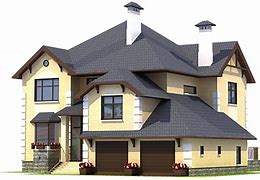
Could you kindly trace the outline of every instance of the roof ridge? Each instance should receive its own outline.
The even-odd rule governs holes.
[[[162,43],[164,42],[160,42],[156,40],[148,35],[149,36],[146,36],[146,33],[142,31],[143,32],[143,36],[147,38],[151,39],[162,46],[166,49],[169,49],[170,51],[174,51],[175,54],[184,59],[186,59],[190,61],[191,61],[188,57],[183,54],[185,54],[182,49],[181,46],[171,40],[163,35],[159,33],[142,23],[143,26],[141,26],[145,28],[141,30],[146,30],[150,31],[156,35],[157,36],[161,38],[162,38],[162,40],[166,41],[167,44],[168,42],[171,47],[166,47],[168,46]],[[177,48],[177,53],[176,50],[173,49],[176,48]]]

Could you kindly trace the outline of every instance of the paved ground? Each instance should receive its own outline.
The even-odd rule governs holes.
[[[0,179],[3,180],[8,179],[12,179],[25,180],[23,179],[30,180],[36,180],[34,179],[41,180],[56,180],[60,179],[65,180],[76,180],[98,180],[102,179],[109,180],[178,180],[176,179],[185,180],[208,180],[206,179],[213,180],[224,180],[222,179],[229,180],[233,180],[256,179],[260,179],[260,174],[237,175],[227,176],[207,177],[152,177],[144,176],[146,177],[140,176],[135,177],[133,176],[107,176],[95,175],[91,176],[67,175],[33,175],[27,174],[7,173],[0,173]]]

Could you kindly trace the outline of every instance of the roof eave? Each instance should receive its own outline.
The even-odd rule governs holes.
[[[116,138],[117,139],[134,138],[145,138],[149,139],[150,138],[154,139],[159,138],[157,139],[166,138],[176,138],[174,139],[181,138],[195,138],[212,139],[219,139],[242,140],[257,140],[257,138],[253,136],[251,137],[228,137],[230,136],[225,137],[209,136],[162,136],[158,135],[154,136],[141,135],[123,136],[125,137],[119,136],[112,136],[114,137],[108,136],[99,136],[95,135],[91,136],[87,136],[83,134],[84,132],[80,135],[81,140],[82,139],[84,139],[88,138],[93,139],[97,138],[106,139]],[[139,131],[124,131],[127,133],[134,133]]]
[[[22,76],[25,71],[30,67],[31,67],[36,60],[45,53],[46,53],[54,59],[58,64],[62,66],[67,70],[69,75],[75,75],[76,73],[60,59],[49,50],[46,46],[42,46],[26,63],[11,77],[14,79],[22,79]]]
[[[138,96],[144,96],[144,94],[139,91],[134,87],[126,81],[108,81],[104,82],[91,82],[84,91],[83,91],[76,95],[77,98],[83,98],[83,96],[90,92],[95,86],[102,85],[106,85],[119,84],[123,85],[127,87],[132,91]]]
[[[243,62],[244,64],[245,62],[245,67],[247,71],[248,75],[246,75],[247,81],[247,83],[254,83],[256,82],[250,69],[248,65],[241,49],[238,42],[237,41],[235,45],[232,50],[232,51],[226,60],[221,69],[219,72],[220,73],[216,76],[221,77],[225,69],[235,52],[238,51],[240,54],[242,58]]]

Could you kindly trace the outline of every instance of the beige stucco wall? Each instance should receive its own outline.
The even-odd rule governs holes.
[[[200,89],[198,87],[199,83],[199,79],[197,78],[192,77],[188,76],[180,75],[172,73],[167,73],[167,92],[169,93],[184,94],[184,85],[195,86],[197,87],[197,93],[199,93]]]
[[[242,78],[242,73],[240,69],[235,68],[231,67],[226,67],[223,73],[222,77],[218,77],[217,80],[217,89],[220,94],[220,111],[225,113],[227,114],[244,128],[246,127],[246,91],[247,87],[246,78],[243,74]],[[237,83],[237,103],[236,105],[230,104],[228,104],[228,82],[232,82]]]
[[[236,146],[241,146],[241,164],[238,166],[247,166],[247,140],[233,140],[211,139],[198,139],[192,138],[194,139],[181,139],[181,146],[179,147],[174,139],[136,139],[136,143],[134,148],[129,139],[117,139],[119,140],[111,139],[97,139],[94,141],[128,141],[128,162],[137,162],[140,166],[140,141],[175,141],[175,162],[184,162],[183,155],[183,143],[192,143],[192,164],[191,168],[213,167],[236,166]],[[96,163],[95,150],[95,143],[93,143],[93,147],[89,148],[89,161],[94,163]],[[221,146],[222,150],[222,154],[218,157],[217,150],[217,146]],[[200,156],[200,146],[204,146],[204,157]]]
[[[212,107],[215,107],[217,102],[213,102],[213,97],[214,95],[217,91],[217,78],[215,77],[211,77],[213,78],[200,78],[198,82],[198,88],[199,88],[198,92],[198,96],[209,105]]]
[[[152,113],[159,103],[160,101],[159,99],[151,98],[144,98],[143,96],[142,101],[142,124],[146,123],[145,122],[149,117]]]
[[[167,73],[165,72],[161,72],[163,73],[147,73],[146,76],[154,82],[160,87],[164,90],[167,91]]]
[[[121,86],[117,84],[118,85],[100,85],[99,88],[99,93],[97,93],[96,89],[92,89],[88,94],[89,100],[89,130],[101,131],[104,130],[133,130],[134,128],[134,100],[135,96],[134,92],[133,92],[127,88],[125,88],[125,92],[122,92],[122,90]],[[122,95],[123,97],[123,119],[117,120],[101,120],[101,97],[108,95]],[[161,101],[158,99],[141,97],[142,115],[142,124],[146,121],[151,114],[159,103]]]
[[[94,131],[111,130],[133,130],[134,122],[133,124],[134,106],[134,96],[136,95],[127,88],[125,88],[125,92],[123,93],[120,85],[102,85],[100,86],[99,87],[99,93],[97,93],[96,89],[93,89],[88,93],[89,97],[89,130],[91,131],[96,130]],[[123,119],[121,120],[101,120],[101,96],[105,96],[107,95],[122,95],[123,97]]]
[[[183,139],[181,144],[187,143],[191,143],[192,145],[192,168],[207,167],[213,167],[232,166],[236,166],[236,146],[241,146],[241,165],[238,166],[247,166],[247,141],[245,140],[239,140],[217,139],[198,139],[192,138],[194,139]],[[217,146],[221,146],[222,150],[222,154],[218,157],[217,150]],[[200,146],[204,146],[204,157],[200,156]]]
[[[197,78],[188,76],[180,75],[172,73],[167,73],[167,92],[170,93],[180,94],[184,94],[184,85],[193,86],[195,86],[197,89],[197,93],[196,95],[198,96],[209,105],[212,107],[215,107],[215,102],[213,102],[213,94],[217,92],[217,79],[216,77],[208,78]]]
[[[32,66],[32,73],[30,73],[28,69],[22,76],[23,88],[23,92],[26,93],[26,152],[25,150],[26,156],[25,160],[33,160],[33,154],[30,146],[32,142],[34,142],[34,125],[29,122],[40,112],[56,112],[66,106],[66,93],[70,91],[71,83],[71,79],[64,67],[62,73],[57,63],[49,56],[47,54],[43,54]],[[47,78],[59,78],[59,101],[55,102],[34,102],[34,87],[35,79],[44,79]],[[49,59],[49,67],[43,67],[42,63],[44,59]]]

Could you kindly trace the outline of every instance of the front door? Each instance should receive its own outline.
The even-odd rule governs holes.
[[[82,159],[82,140],[80,139],[80,135],[82,131],[82,117],[74,116],[76,117],[71,117],[71,156],[70,160],[73,161],[81,161]]]

